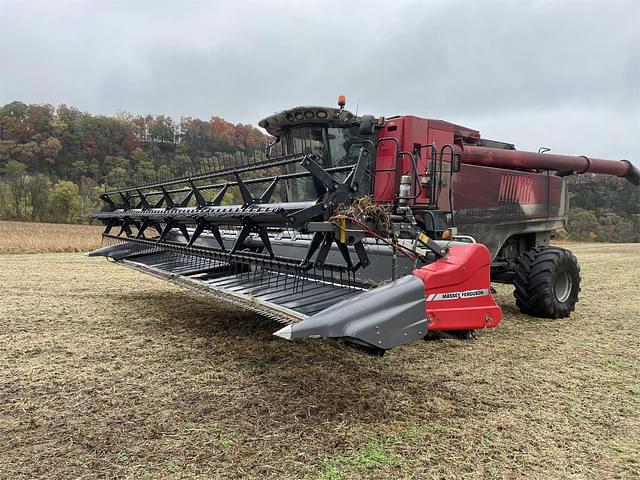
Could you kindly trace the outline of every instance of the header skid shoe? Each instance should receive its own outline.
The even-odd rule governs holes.
[[[424,282],[411,274],[397,280],[333,305],[301,322],[286,326],[275,333],[275,335],[288,340],[300,339],[304,337],[337,339],[347,343],[351,343],[374,350],[385,350],[415,341],[425,336],[427,332],[427,327]]]

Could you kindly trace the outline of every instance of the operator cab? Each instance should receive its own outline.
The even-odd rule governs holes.
[[[374,141],[374,134],[361,132],[362,119],[342,108],[312,107],[296,107],[275,114],[260,121],[259,126],[263,128],[276,139],[270,146],[268,154],[270,158],[303,154],[312,154],[317,156],[322,167],[340,181],[349,173],[349,167],[357,162],[362,146]],[[287,193],[288,201],[315,200],[323,187],[319,185],[310,177],[304,177],[287,182]],[[375,151],[367,156],[367,176],[370,180],[365,186],[367,194],[371,192]],[[307,172],[300,164],[287,165],[287,173]]]

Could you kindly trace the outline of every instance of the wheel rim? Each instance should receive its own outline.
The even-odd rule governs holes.
[[[555,280],[554,290],[555,296],[558,302],[562,303],[566,301],[569,297],[571,293],[572,287],[572,279],[568,271],[563,271],[558,273]]]

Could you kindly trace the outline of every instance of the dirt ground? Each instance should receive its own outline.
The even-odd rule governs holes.
[[[569,320],[540,320],[518,314],[509,288],[499,287],[498,297],[506,316],[499,329],[480,332],[473,341],[444,340],[418,343],[391,351],[382,359],[342,352],[321,341],[290,343],[270,335],[279,326],[248,313],[238,312],[128,269],[76,254],[0,255],[0,478],[314,478],[328,479],[389,478],[638,478],[640,474],[640,245],[572,245],[583,266],[583,288],[577,312]]]

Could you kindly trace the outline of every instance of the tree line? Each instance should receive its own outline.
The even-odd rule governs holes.
[[[590,174],[574,176],[568,180],[571,210],[568,225],[566,232],[561,232],[561,237],[573,240],[611,242],[640,242],[640,189],[623,178]]]
[[[15,101],[0,108],[0,218],[30,221],[87,222],[86,214],[103,206],[99,196],[106,189],[170,178],[210,169],[214,155],[255,155],[270,139],[259,130],[247,124],[233,124],[215,116],[207,121],[187,116],[175,122],[170,116],[136,116],[124,113],[113,116],[93,115],[65,105],[58,106],[29,104]],[[626,242],[640,242],[640,191],[622,178],[586,174],[570,178],[568,182],[572,208],[567,232],[561,232],[560,237],[576,240]]]
[[[87,222],[85,214],[102,206],[99,196],[104,190],[186,175],[211,168],[213,155],[251,155],[264,146],[269,139],[259,130],[247,124],[233,124],[215,116],[207,121],[185,116],[176,122],[169,116],[134,116],[125,112],[114,116],[92,115],[69,106],[31,105],[16,101],[0,107],[0,219],[64,222]]]

